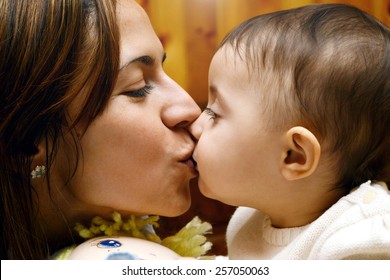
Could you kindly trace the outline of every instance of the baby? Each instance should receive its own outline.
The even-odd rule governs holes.
[[[199,172],[199,188],[204,195],[238,207],[228,226],[227,235],[228,254],[230,259],[390,259],[390,193],[386,185],[390,180],[390,30],[372,17],[356,8],[340,4],[321,4],[277,12],[252,18],[236,27],[222,42],[210,65],[208,106],[190,129],[198,141],[194,154]]]

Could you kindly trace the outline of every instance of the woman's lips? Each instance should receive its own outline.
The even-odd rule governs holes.
[[[194,175],[197,175],[198,172],[197,171],[196,163],[191,156],[190,158],[189,158],[185,160],[181,161],[181,163],[185,164],[191,171]]]

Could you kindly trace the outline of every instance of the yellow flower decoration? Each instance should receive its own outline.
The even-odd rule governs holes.
[[[211,233],[212,229],[211,224],[202,221],[197,217],[195,217],[176,234],[162,239],[156,234],[146,229],[149,227],[157,228],[159,226],[158,221],[160,216],[139,217],[132,215],[126,220],[123,220],[121,216],[117,211],[112,214],[112,221],[108,221],[100,217],[96,217],[92,219],[91,224],[88,228],[79,223],[76,224],[75,229],[82,238],[87,239],[99,236],[126,236],[139,238],[149,240],[160,244],[167,247],[184,257],[190,257],[206,259],[211,257],[202,257],[211,249],[212,245],[204,235]]]

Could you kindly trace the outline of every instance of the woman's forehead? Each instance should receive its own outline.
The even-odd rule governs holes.
[[[138,57],[147,56],[153,57],[160,56],[163,51],[161,44],[154,30],[146,13],[141,6],[139,6],[134,0],[120,0],[118,2],[117,11],[118,23],[120,34],[120,68],[127,64]]]

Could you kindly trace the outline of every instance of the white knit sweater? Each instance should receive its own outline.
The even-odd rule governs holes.
[[[341,199],[316,220],[304,227],[276,229],[272,227],[269,218],[255,209],[243,207],[237,209],[229,223],[227,230],[227,242],[229,259],[352,259],[390,259],[390,193],[385,184],[381,183],[373,183],[369,181],[363,184]]]

